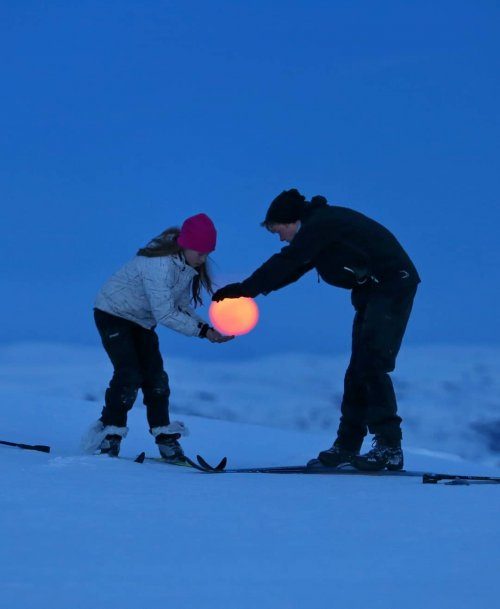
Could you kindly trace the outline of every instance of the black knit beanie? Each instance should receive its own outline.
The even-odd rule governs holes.
[[[286,224],[293,223],[300,219],[301,215],[307,204],[305,197],[295,189],[285,190],[272,201],[267,211],[265,219],[262,223],[262,226],[268,226],[274,224]]]

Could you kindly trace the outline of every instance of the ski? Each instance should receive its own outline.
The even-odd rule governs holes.
[[[0,444],[3,445],[20,448],[21,449],[37,451],[46,453],[50,453],[50,447],[43,445],[32,445],[20,443],[6,441],[0,440]]]
[[[458,485],[465,485],[473,483],[483,483],[496,484],[500,483],[500,477],[487,476],[467,475],[443,474],[424,473],[422,477],[422,482],[425,484],[436,484],[442,481],[447,484]]]
[[[170,462],[160,457],[148,457],[145,452],[141,452],[136,458],[119,455],[117,456],[102,454],[96,456],[107,456],[111,459],[119,461],[131,461],[140,464],[149,463],[161,465],[168,465],[178,467],[194,468],[200,471],[209,471],[211,470],[206,470],[192,460],[188,458],[182,461]]]
[[[206,468],[200,464],[195,462],[188,457],[185,457],[185,461],[189,464],[189,466],[199,471],[206,472],[215,472],[219,471],[207,464],[209,468]]]
[[[146,456],[145,452],[141,452],[136,458],[134,461],[135,462],[141,464],[145,461]]]
[[[138,463],[154,462],[159,464],[188,467],[204,473],[249,474],[293,474],[316,475],[341,475],[377,477],[420,477],[424,484],[437,484],[441,482],[450,485],[488,484],[500,484],[500,477],[435,473],[411,470],[400,470],[396,471],[386,470],[371,471],[359,470],[352,468],[310,467],[306,465],[272,466],[233,468],[226,468],[228,458],[224,457],[215,467],[211,465],[200,455],[196,456],[197,462],[187,457],[182,461],[171,463],[159,457],[147,457],[143,451],[134,461]]]
[[[216,470],[203,470],[211,473],[232,473],[237,474],[241,473],[258,474],[292,474],[315,475],[355,475],[377,477],[383,476],[402,477],[419,477],[423,476],[423,472],[405,470],[395,471],[386,470],[372,471],[365,471],[353,469],[344,469],[324,467],[320,468],[311,468],[304,465],[296,465],[294,466],[282,466],[238,468],[231,468]]]
[[[200,463],[194,461],[188,457],[185,457],[184,460],[175,462],[170,462],[160,457],[147,457],[145,452],[141,452],[134,460],[134,462],[141,464],[145,462],[150,462],[165,465],[169,465],[177,467],[188,467],[204,472],[218,472],[223,470],[228,460],[224,457],[216,467],[213,467],[206,462],[203,458],[198,455],[196,456]]]
[[[219,464],[214,467],[213,467],[207,463],[205,459],[199,455],[197,455],[197,460],[200,466],[210,471],[220,472],[224,470],[226,466],[227,462],[227,458],[225,456],[219,463]]]
[[[441,482],[451,485],[462,485],[486,483],[493,484],[500,483],[500,478],[488,476],[462,475],[456,474],[440,474],[411,470],[378,470],[373,471],[359,470],[347,467],[343,468],[336,468],[322,467],[313,468],[303,465],[238,468],[224,468],[228,459],[224,459],[215,467],[210,466],[203,458],[198,456],[198,462],[201,467],[195,468],[206,473],[223,473],[286,474],[323,475],[341,475],[377,477],[414,477],[421,478],[424,484],[434,484]]]

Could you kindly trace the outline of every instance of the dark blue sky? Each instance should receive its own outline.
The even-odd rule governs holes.
[[[423,279],[407,337],[408,343],[500,343],[500,325],[498,321],[500,250],[498,243],[499,203],[500,5],[494,0],[426,2],[278,1],[59,1],[47,2],[0,2],[1,93],[0,98],[0,167],[2,284],[0,341],[51,340],[99,344],[91,318],[92,299],[102,282],[154,234],[200,210],[212,216],[219,230],[219,246],[214,256],[217,283],[243,278],[281,245],[258,225],[270,200],[284,188],[297,187],[306,195],[324,194],[332,202],[352,207],[374,217],[393,231],[412,256]],[[186,355],[243,356],[285,350],[336,352],[348,349],[352,314],[348,292],[319,284],[313,273],[292,287],[258,299],[262,320],[253,334],[227,345],[207,345],[161,330],[163,350]]]

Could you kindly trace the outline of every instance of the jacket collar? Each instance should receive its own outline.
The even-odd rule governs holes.
[[[199,272],[196,269],[187,264],[187,263],[181,251],[177,254],[170,257],[172,261],[175,266],[184,271],[188,271],[193,277]]]

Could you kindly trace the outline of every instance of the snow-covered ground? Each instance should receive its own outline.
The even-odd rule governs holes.
[[[181,468],[80,455],[79,439],[86,426],[97,418],[111,368],[100,350],[49,345],[16,345],[0,349],[0,439],[52,445],[51,455],[1,447],[0,528],[0,599],[8,609],[96,609],[171,606],[180,609],[334,609],[494,609],[498,604],[500,486],[423,486],[418,478],[231,475],[211,476]],[[336,425],[345,359],[289,355],[250,362],[221,363],[166,359],[172,387],[173,414],[187,422],[192,434],[182,442],[188,454],[199,452],[213,463],[226,454],[232,466],[302,463],[331,443]],[[408,469],[500,475],[496,442],[499,418],[500,349],[406,349],[395,377],[405,424],[405,454]],[[156,449],[146,427],[144,410],[139,401],[129,417],[130,431],[121,454],[132,458],[143,449],[153,455]]]
[[[330,357],[295,354],[276,355],[249,361],[220,361],[172,358],[167,352],[164,357],[171,384],[171,408],[178,414],[249,423],[299,431],[325,432],[330,444],[337,429],[344,374],[349,356]],[[405,445],[458,455],[465,458],[500,466],[500,348],[444,347],[405,347],[398,359],[398,367],[393,376],[404,426]],[[78,413],[84,409],[88,419],[99,415],[104,392],[112,371],[103,349],[52,345],[17,344],[0,348],[0,386],[7,406],[3,413],[9,421],[16,401],[31,403],[38,411],[41,403],[48,405],[45,417],[54,417],[57,431],[61,432],[59,408],[72,400],[78,403]]]

